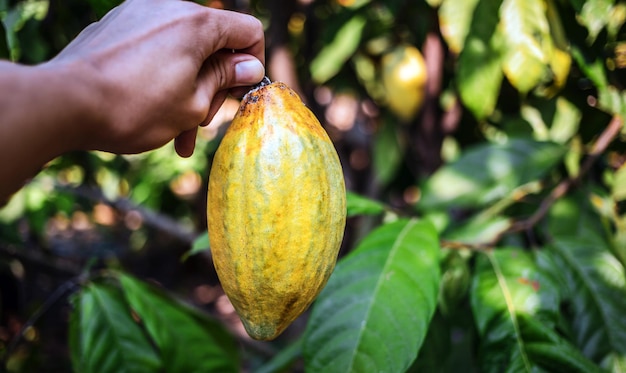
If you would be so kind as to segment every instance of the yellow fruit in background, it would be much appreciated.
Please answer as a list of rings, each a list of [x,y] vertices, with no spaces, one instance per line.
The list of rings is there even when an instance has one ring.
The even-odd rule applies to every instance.
[[[215,155],[209,179],[208,194],[208,229],[214,264],[221,283],[250,336],[255,339],[270,340],[276,337],[311,304],[326,283],[334,268],[344,232],[346,217],[346,193],[341,165],[333,144],[315,116],[302,102],[295,92],[281,82],[266,84],[252,90],[244,98]]]
[[[394,114],[404,121],[409,121],[415,117],[422,105],[425,95],[425,87],[427,79],[427,74],[426,65],[423,56],[417,48],[408,44],[401,44],[383,56],[381,61],[382,71],[382,81],[385,91],[387,106]]]

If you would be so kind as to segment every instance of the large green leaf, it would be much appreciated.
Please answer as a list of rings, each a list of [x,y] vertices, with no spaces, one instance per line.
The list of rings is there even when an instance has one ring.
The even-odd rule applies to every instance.
[[[120,280],[125,295],[130,306],[137,315],[159,349],[166,372],[239,372],[236,346],[232,337],[220,324],[169,297],[157,288],[140,281],[126,274],[119,274]]]
[[[471,300],[473,312],[481,340],[480,353],[481,357],[481,367],[483,372],[528,372],[556,367],[568,372],[590,372],[598,369],[593,364],[551,329],[558,321],[560,299],[557,284],[552,277],[541,270],[530,253],[517,248],[507,248],[484,252],[479,256],[476,265],[476,274],[471,291]]]
[[[499,94],[503,76],[501,61],[502,57],[498,45],[500,36],[497,27],[499,21],[498,12],[502,0],[480,0],[474,11],[471,26],[465,41],[465,45],[459,57],[459,63],[457,79],[457,83],[461,99],[464,104],[477,118],[482,119],[490,115],[495,108]]]
[[[504,144],[495,144],[483,143],[464,152],[458,160],[442,167],[427,180],[422,187],[423,196],[419,203],[419,207],[426,209],[454,206],[469,207],[476,207],[484,205],[506,196],[519,186],[543,177],[546,173],[561,160],[565,152],[565,147],[549,142],[539,142],[529,139],[513,139]]]
[[[74,309],[71,315],[70,328],[70,345],[73,367],[76,372],[118,373],[131,372],[143,373],[156,372],[161,372],[163,368],[161,361],[144,330],[133,320],[131,312],[120,290],[112,285],[104,283],[88,283],[74,298]]]
[[[577,198],[568,198],[558,201],[550,211],[548,231],[552,239],[552,243],[548,248],[548,252],[555,264],[563,289],[567,291],[565,299],[569,311],[567,315],[571,323],[571,331],[574,340],[587,357],[597,362],[604,362],[607,368],[618,372],[617,365],[623,368],[626,361],[626,319],[623,314],[626,309],[626,274],[621,262],[612,254],[608,239],[603,235],[599,218],[585,202],[584,196],[577,194]]]
[[[503,57],[503,66],[504,72],[511,84],[520,91],[526,93],[539,84],[544,78],[547,72],[548,59],[552,51],[552,43],[548,21],[546,17],[544,0],[504,0],[501,7],[501,27],[503,40],[506,44],[505,53]]]
[[[369,234],[354,251],[339,263],[325,288],[314,305],[305,333],[304,347],[305,367],[307,372],[371,372],[378,371],[401,372],[406,370],[415,359],[428,330],[428,326],[435,310],[440,276],[438,263],[439,247],[436,231],[428,221],[398,220],[378,228]]]

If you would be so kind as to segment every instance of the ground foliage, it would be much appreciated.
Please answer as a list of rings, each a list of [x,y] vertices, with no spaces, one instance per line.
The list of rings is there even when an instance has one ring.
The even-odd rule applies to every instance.
[[[208,1],[206,5],[246,11],[260,18],[266,27],[269,78],[285,81],[298,92],[323,123],[339,151],[348,187],[348,225],[337,268],[311,309],[275,341],[260,343],[247,339],[214,274],[205,226],[205,192],[212,156],[237,103],[231,99],[213,125],[199,136],[195,156],[180,160],[169,145],[141,155],[119,156],[103,153],[73,153],[54,160],[0,211],[0,358],[7,371],[150,372],[236,371],[267,372],[432,372],[475,371],[626,372],[626,149],[624,142],[626,44],[624,32],[626,2],[613,0],[320,0],[293,2],[258,0],[248,2]],[[0,57],[32,65],[51,58],[82,29],[118,3],[114,0],[0,0]],[[415,45],[424,56],[428,75],[421,111],[410,120],[400,119],[388,108],[389,88],[382,83],[384,55],[399,45]]]

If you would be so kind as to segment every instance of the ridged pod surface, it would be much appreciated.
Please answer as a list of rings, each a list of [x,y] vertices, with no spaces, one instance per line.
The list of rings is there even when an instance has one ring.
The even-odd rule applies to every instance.
[[[317,119],[294,92],[283,83],[275,82],[254,89],[246,94],[214,157],[208,188],[208,228],[214,264],[222,286],[252,339],[273,340],[309,306],[323,288],[334,268],[344,232],[346,217],[346,195],[342,169],[335,148]]]

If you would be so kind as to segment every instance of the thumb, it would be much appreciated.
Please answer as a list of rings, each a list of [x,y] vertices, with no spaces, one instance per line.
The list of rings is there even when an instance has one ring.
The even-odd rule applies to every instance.
[[[211,56],[204,67],[204,77],[205,81],[211,88],[214,93],[236,87],[253,85],[261,81],[265,75],[265,69],[262,63],[254,56],[247,54],[222,51]]]
[[[265,74],[265,69],[261,62],[255,58],[240,61],[235,64],[235,77],[234,82],[235,86],[250,85],[258,83],[264,78]]]

